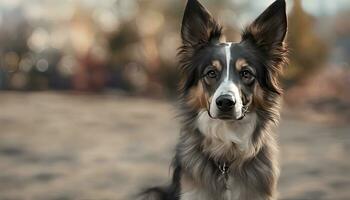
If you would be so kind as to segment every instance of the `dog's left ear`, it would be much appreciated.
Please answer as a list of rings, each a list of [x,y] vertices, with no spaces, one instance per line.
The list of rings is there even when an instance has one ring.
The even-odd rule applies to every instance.
[[[221,33],[222,29],[220,25],[214,20],[212,16],[209,12],[201,3],[196,0],[188,0],[187,3],[182,21],[181,34],[183,45],[188,46],[195,47],[199,46],[204,45],[213,40],[219,40]]]
[[[272,4],[250,25],[246,28],[242,35],[242,41],[249,40],[255,45],[263,50],[272,48],[282,46],[285,36],[286,36],[287,26],[286,5],[285,0],[277,0]]]
[[[282,91],[279,85],[278,77],[282,72],[282,68],[287,62],[287,49],[284,40],[286,35],[287,29],[287,24],[286,7],[285,0],[277,0],[272,4],[250,25],[246,28],[242,35],[242,42],[246,42],[251,45],[257,50],[266,58],[263,64],[266,70],[264,77],[267,77],[261,81],[261,85],[274,93],[281,94]]]

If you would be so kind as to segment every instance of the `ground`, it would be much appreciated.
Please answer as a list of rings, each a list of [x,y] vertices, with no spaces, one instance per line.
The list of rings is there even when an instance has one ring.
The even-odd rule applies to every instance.
[[[88,95],[44,92],[36,93],[24,93],[0,92],[0,199],[33,199],[38,200],[69,199],[115,199],[119,200],[134,199],[132,195],[147,185],[163,184],[169,180],[171,170],[169,166],[179,132],[178,119],[175,118],[176,114],[175,104],[164,101],[114,95]],[[350,124],[318,123],[291,114],[282,114],[282,120],[278,129],[280,146],[281,174],[278,188],[281,199],[350,199],[350,162],[348,154],[350,147]]]

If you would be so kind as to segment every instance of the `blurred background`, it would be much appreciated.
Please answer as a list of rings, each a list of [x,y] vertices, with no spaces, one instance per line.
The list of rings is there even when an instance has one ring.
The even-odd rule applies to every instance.
[[[179,124],[176,115],[176,88],[178,79],[176,51],[180,44],[180,27],[185,1],[163,0],[0,0],[0,199],[131,199],[144,185],[165,184],[170,177],[169,166],[178,134]],[[350,162],[348,156],[350,149],[350,23],[350,1],[346,0],[287,0],[289,24],[288,41],[290,48],[290,64],[285,70],[283,81],[285,92],[281,124],[278,128],[282,170],[279,185],[280,199],[350,199]],[[201,0],[224,27],[226,36],[231,41],[239,41],[241,29],[256,17],[274,0]]]

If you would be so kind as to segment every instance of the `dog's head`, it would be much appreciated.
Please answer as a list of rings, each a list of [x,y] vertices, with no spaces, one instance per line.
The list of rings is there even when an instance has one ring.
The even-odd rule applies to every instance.
[[[230,42],[222,41],[222,28],[213,18],[209,12],[196,0],[188,0],[183,18],[181,31],[182,43],[179,53],[183,79],[182,78],[181,91],[186,105],[194,111],[206,110],[211,118],[223,120],[239,120],[243,118],[247,112],[254,111],[259,109],[268,110],[270,106],[268,102],[273,100],[273,98],[280,95],[281,91],[278,82],[278,77],[281,72],[282,66],[285,62],[286,49],[283,41],[285,37],[287,28],[287,24],[285,4],[285,0],[277,0],[271,5],[252,23],[243,31],[241,41],[237,42]]]

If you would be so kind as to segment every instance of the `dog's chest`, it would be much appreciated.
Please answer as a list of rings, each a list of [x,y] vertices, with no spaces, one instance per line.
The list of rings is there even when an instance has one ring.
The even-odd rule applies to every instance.
[[[203,151],[208,153],[212,156],[233,155],[238,152],[231,152],[237,150],[241,152],[245,152],[249,151],[251,144],[251,137],[256,125],[256,114],[252,113],[243,120],[238,122],[229,122],[213,119],[208,116],[207,112],[201,112],[197,119],[197,129],[205,136],[205,140],[209,144],[203,144]],[[208,184],[208,180],[206,180],[207,184],[199,183],[195,184],[188,179],[184,178],[181,185],[181,200],[241,200],[246,196],[247,188],[231,174],[229,172],[225,172],[217,177],[212,179],[209,184],[214,187],[210,189],[202,186]],[[213,192],[213,188],[216,188],[217,192]],[[232,144],[239,149],[233,148]],[[218,170],[222,172],[219,165]],[[216,187],[212,185],[216,183]],[[224,183],[222,186],[222,180]]]
[[[241,188],[242,188],[239,183],[235,182],[234,178],[232,177],[228,177],[225,182],[226,188],[227,188],[223,194],[223,197],[221,197],[225,200],[239,200],[241,193],[242,193]]]
[[[181,191],[182,189],[181,194],[182,194],[180,200],[232,200],[240,200],[243,193],[242,188],[239,183],[235,182],[234,178],[233,177],[229,177],[226,181],[226,187],[228,188],[221,192],[216,193],[210,192],[206,189],[201,187],[190,187],[182,186]]]

